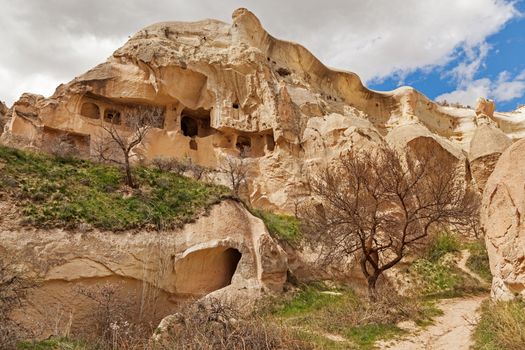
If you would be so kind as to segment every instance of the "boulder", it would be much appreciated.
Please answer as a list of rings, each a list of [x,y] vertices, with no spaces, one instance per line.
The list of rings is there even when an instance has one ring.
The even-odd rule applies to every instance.
[[[525,139],[521,139],[506,149],[500,157],[492,173],[488,179],[483,194],[481,213],[481,221],[485,234],[485,240],[489,256],[491,270],[493,277],[491,294],[493,298],[500,300],[509,300],[518,295],[525,298],[525,185]]]

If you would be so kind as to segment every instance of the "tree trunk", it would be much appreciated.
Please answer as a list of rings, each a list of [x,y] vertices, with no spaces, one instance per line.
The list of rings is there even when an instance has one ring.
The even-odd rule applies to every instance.
[[[374,274],[370,276],[367,278],[368,288],[368,293],[370,300],[375,301],[377,300],[377,294],[376,285],[379,275],[375,273]]]
[[[132,188],[134,188],[134,183],[133,181],[131,169],[129,161],[129,155],[127,154],[126,153],[124,157],[125,163],[125,167],[126,177],[125,181],[128,186]]]

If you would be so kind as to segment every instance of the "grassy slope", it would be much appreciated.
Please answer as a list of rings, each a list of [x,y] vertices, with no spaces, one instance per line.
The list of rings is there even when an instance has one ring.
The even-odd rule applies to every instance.
[[[136,168],[134,172],[140,190],[125,189],[122,185],[120,168],[76,159],[60,159],[50,156],[31,153],[0,146],[0,191],[13,198],[21,210],[26,222],[32,225],[42,227],[75,227],[83,223],[100,229],[111,230],[121,230],[146,227],[155,228],[168,228],[180,225],[192,220],[204,209],[217,202],[230,192],[225,187],[208,184],[192,180],[176,174],[143,167]]]
[[[465,265],[489,283],[493,282],[492,281],[492,277],[490,269],[488,254],[485,245],[483,241],[478,241],[465,245],[470,252],[470,255]]]
[[[468,294],[474,294],[488,292],[484,286],[480,286],[478,281],[460,269],[453,261],[453,257],[458,255],[460,251],[463,247],[456,235],[449,233],[443,233],[436,236],[429,245],[423,257],[419,258],[410,266],[409,271],[414,277],[417,282],[417,287],[422,297],[428,299],[434,299],[455,297],[459,297]]]
[[[280,240],[284,240],[290,243],[296,243],[300,241],[301,237],[300,227],[300,223],[298,219],[293,216],[282,214],[276,214],[268,211],[257,209],[249,209],[253,215],[258,217],[263,220],[270,234],[274,237]]]

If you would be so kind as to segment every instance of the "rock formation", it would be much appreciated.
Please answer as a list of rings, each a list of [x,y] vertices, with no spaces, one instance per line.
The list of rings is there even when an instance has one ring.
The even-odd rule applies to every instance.
[[[369,147],[385,142],[416,155],[426,151],[436,153],[436,161],[463,169],[467,180],[472,178],[481,194],[487,181],[484,198],[485,227],[495,281],[493,292],[496,296],[523,291],[523,225],[519,225],[523,202],[523,171],[523,161],[524,142],[520,141],[507,149],[512,142],[525,136],[525,107],[509,113],[495,112],[494,102],[480,98],[475,109],[438,105],[411,87],[402,87],[390,92],[378,92],[367,89],[356,74],[328,68],[301,45],[276,39],[266,32],[257,18],[245,8],[233,12],[231,24],[215,20],[158,23],[142,29],[106,61],[67,83],[59,86],[50,98],[26,93],[6,112],[1,108],[5,122],[0,142],[18,147],[42,149],[64,137],[69,139],[80,155],[88,157],[94,153],[94,145],[103,137],[102,124],[114,123],[123,133],[127,132],[125,111],[139,107],[161,107],[164,121],[133,151],[141,161],[151,161],[158,157],[191,158],[194,163],[220,169],[226,157],[243,157],[250,168],[249,179],[245,193],[251,205],[277,211],[291,211],[307,192],[305,182],[311,170],[354,148]],[[101,233],[86,239],[82,233],[68,234],[61,232],[51,239],[42,233],[3,232],[8,242],[26,240],[37,261],[52,260],[52,266],[42,265],[46,285],[97,278],[123,278],[153,286],[166,294],[166,299],[214,290],[225,284],[229,261],[242,254],[229,291],[238,283],[246,287],[263,286],[280,288],[286,270],[281,250],[275,246],[260,224],[237,206],[230,203],[214,208],[215,221],[205,218],[163,241],[162,252],[167,252],[169,271],[161,270],[149,260],[167,258],[150,250],[150,245],[158,244],[159,237],[106,235]],[[224,266],[213,285],[202,285],[193,264],[195,258],[208,269]],[[489,179],[500,154],[506,152]],[[151,279],[160,273],[162,280]]]
[[[492,294],[494,298],[506,300],[511,299],[518,294],[525,298],[525,224],[524,220],[525,214],[525,140],[520,140],[508,148],[501,156],[492,174],[488,179],[483,196],[481,219],[485,234],[485,239],[490,260],[490,266],[493,277]]]
[[[30,292],[26,305],[18,311],[18,319],[24,324],[41,326],[39,338],[44,338],[70,326],[73,333],[89,329],[93,314],[94,302],[80,293],[78,289],[110,283],[118,287],[120,293],[115,297],[133,304],[132,312],[141,312],[142,317],[158,322],[161,318],[176,311],[182,301],[207,295],[233,299],[237,304],[250,303],[263,291],[281,291],[287,274],[286,254],[270,237],[262,221],[252,216],[242,205],[232,201],[224,201],[212,208],[209,214],[177,231],[125,233],[97,232],[77,232],[12,229],[0,229],[1,255],[14,257],[12,263],[23,274],[42,281]]]
[[[469,156],[470,167],[472,175],[477,185],[479,191],[482,193],[488,178],[492,172],[502,152],[509,147],[512,143],[511,139],[505,135],[502,131],[493,125],[481,125],[476,130],[470,143]]]
[[[525,110],[509,114],[495,113],[493,101],[480,100],[476,110],[437,105],[412,88],[403,87],[390,92],[378,92],[366,89],[356,74],[328,68],[301,45],[276,39],[266,32],[257,18],[245,8],[233,12],[233,24],[212,20],[188,23],[178,22],[163,22],[146,27],[137,33],[105,62],[57,89],[50,98],[25,93],[7,113],[8,121],[1,141],[15,146],[41,148],[60,137],[68,137],[85,156],[93,152],[93,146],[101,136],[101,123],[116,123],[126,132],[126,116],[120,112],[138,105],[162,107],[164,111],[164,121],[135,152],[147,161],[159,157],[191,157],[195,163],[218,168],[226,155],[245,156],[251,168],[247,194],[252,205],[277,210],[292,210],[294,202],[304,193],[303,182],[310,167],[326,161],[357,145],[378,142],[386,135],[405,125],[417,125],[416,129],[433,136],[419,140],[447,146],[442,150],[453,149],[452,158],[462,157],[456,150],[467,150],[478,124],[485,119],[513,139],[524,136]]]

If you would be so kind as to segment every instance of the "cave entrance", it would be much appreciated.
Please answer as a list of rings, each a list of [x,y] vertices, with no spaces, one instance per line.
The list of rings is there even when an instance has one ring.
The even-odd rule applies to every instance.
[[[181,128],[184,136],[193,137],[197,136],[198,134],[198,124],[197,120],[187,116],[183,116],[181,120]]]
[[[239,250],[229,247],[216,247],[212,248],[203,249],[192,252],[176,263],[175,268],[175,287],[178,293],[188,295],[204,295],[230,285],[242,255]]]
[[[181,112],[181,129],[184,135],[190,137],[205,137],[214,134],[216,130],[210,127],[211,120],[210,111],[206,109],[200,108],[195,110],[186,108]]]
[[[251,149],[252,145],[251,142],[251,138],[246,136],[241,136],[241,135],[237,137],[236,146],[240,153],[241,157],[247,157],[251,155]]]

